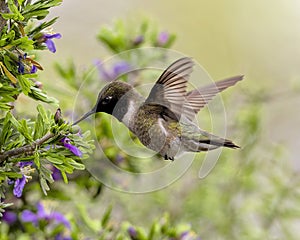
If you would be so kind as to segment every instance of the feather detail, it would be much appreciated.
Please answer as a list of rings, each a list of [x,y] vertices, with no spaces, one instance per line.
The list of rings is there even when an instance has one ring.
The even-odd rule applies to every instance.
[[[199,111],[201,109],[211,100],[212,100],[214,96],[226,89],[234,85],[239,81],[243,79],[243,75],[239,75],[211,84],[191,91],[186,94],[186,102],[183,108],[183,113],[188,119],[193,120],[195,116]]]
[[[185,57],[180,59],[176,61],[167,68],[161,75],[153,87],[148,97],[145,102],[145,104],[160,105],[172,111],[175,115],[178,120],[181,115],[183,105],[185,101],[187,82],[192,71],[193,65],[193,61],[189,58]]]

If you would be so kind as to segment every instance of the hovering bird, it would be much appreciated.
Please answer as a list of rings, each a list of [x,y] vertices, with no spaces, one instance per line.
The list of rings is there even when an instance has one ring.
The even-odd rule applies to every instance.
[[[239,81],[243,79],[242,75],[233,77],[187,92],[187,83],[194,64],[191,58],[185,57],[179,59],[170,65],[160,76],[151,90],[149,95],[146,99],[137,92],[130,84],[116,80],[106,85],[100,92],[95,106],[72,125],[78,124],[78,123],[92,114],[99,112],[104,112],[112,115],[127,126],[138,138],[142,144],[160,154],[166,160],[174,160],[175,155],[184,151],[193,152],[209,151],[221,147],[240,148],[231,141],[214,135],[199,128],[193,121],[197,113],[218,93],[235,84]]]

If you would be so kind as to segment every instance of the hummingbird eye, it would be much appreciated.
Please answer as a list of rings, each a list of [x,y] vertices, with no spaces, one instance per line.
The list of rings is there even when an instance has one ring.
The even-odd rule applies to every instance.
[[[112,96],[108,96],[104,98],[101,102],[104,106],[105,105],[109,104],[112,99]]]

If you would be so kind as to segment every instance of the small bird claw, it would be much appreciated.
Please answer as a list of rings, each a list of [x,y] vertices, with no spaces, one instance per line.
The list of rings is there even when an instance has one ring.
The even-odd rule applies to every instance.
[[[165,155],[164,158],[164,160],[169,160],[174,161],[174,157],[168,157],[166,153]]]

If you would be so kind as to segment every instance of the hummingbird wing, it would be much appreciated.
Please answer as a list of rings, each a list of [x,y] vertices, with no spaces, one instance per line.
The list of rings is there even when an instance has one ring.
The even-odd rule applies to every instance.
[[[145,102],[145,104],[158,105],[163,112],[160,114],[164,114],[176,120],[180,118],[185,100],[187,83],[189,76],[192,71],[193,63],[192,59],[187,57],[179,59],[170,65],[161,75],[153,87],[148,97]]]
[[[192,121],[201,108],[203,108],[215,95],[231,86],[235,85],[237,82],[242,80],[243,79],[243,75],[239,75],[237,76],[231,77],[203,87],[191,91],[186,94],[186,101],[183,107],[183,115],[185,115],[188,119]]]

